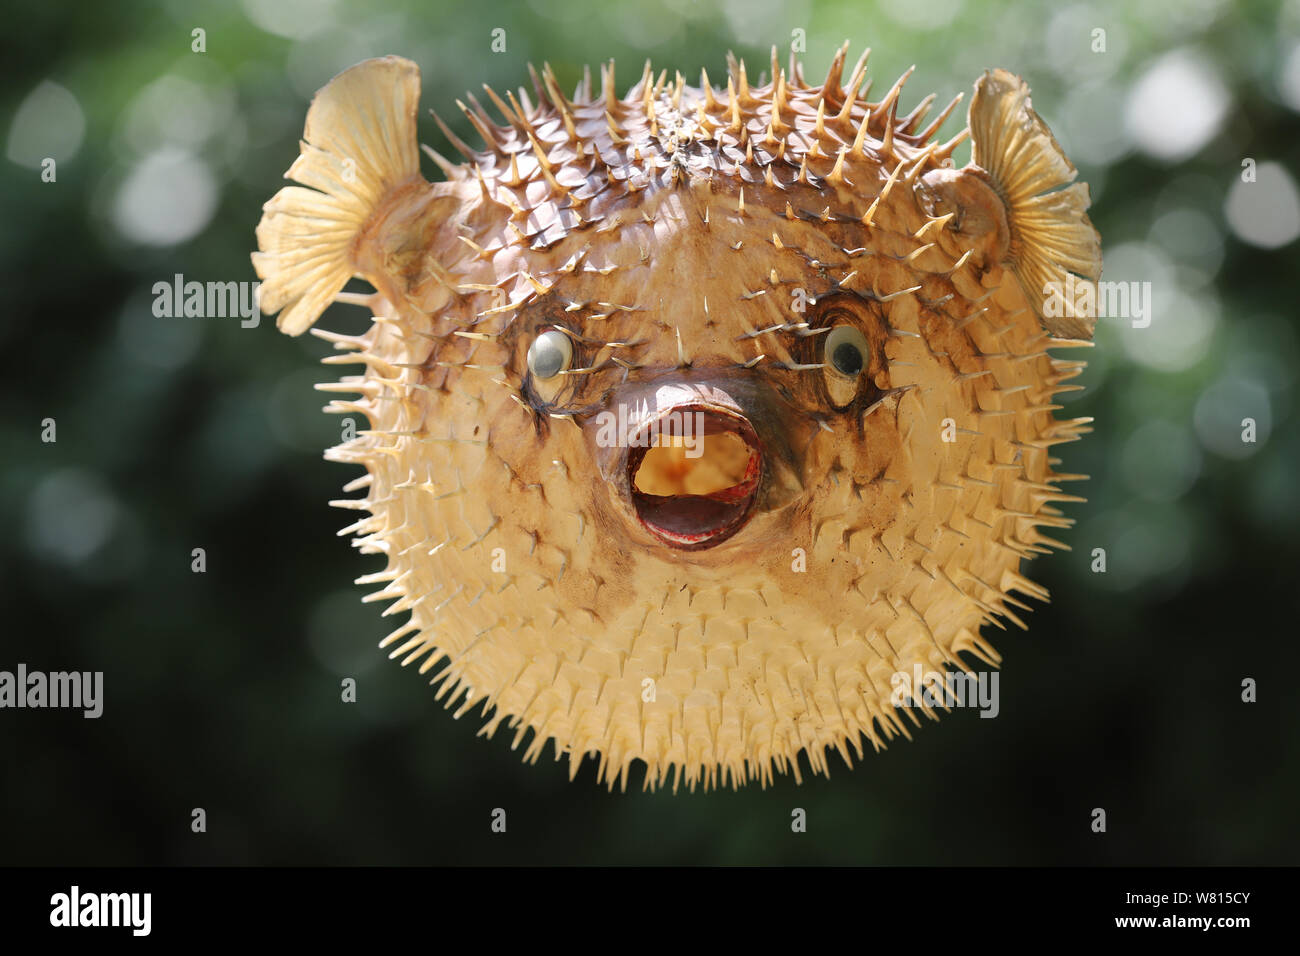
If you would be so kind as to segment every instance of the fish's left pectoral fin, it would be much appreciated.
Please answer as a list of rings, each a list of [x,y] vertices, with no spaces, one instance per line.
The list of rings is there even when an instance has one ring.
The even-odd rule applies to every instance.
[[[278,328],[295,336],[311,327],[352,276],[362,274],[356,255],[356,243],[368,224],[395,192],[421,180],[416,131],[420,81],[419,68],[410,60],[389,56],[365,61],[339,74],[317,93],[309,109],[299,155],[285,176],[301,185],[283,187],[265,206],[256,233],[259,251],[252,254],[253,265],[262,283],[259,293],[261,310],[268,314],[279,312]]]
[[[1087,184],[1074,182],[1078,172],[1032,106],[1028,86],[1021,78],[1003,69],[987,71],[976,83],[968,117],[972,146],[972,165],[985,173],[1003,204],[1008,232],[1006,258],[1024,293],[1049,332],[1061,337],[1091,339],[1095,325],[1095,297],[1066,294],[1099,280],[1102,268],[1101,238],[1087,216],[1090,200]]]

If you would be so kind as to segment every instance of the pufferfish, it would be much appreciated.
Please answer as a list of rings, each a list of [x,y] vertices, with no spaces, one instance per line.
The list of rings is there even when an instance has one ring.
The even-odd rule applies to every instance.
[[[774,773],[828,772],[832,750],[851,765],[936,710],[897,695],[898,676],[1001,663],[981,629],[1014,621],[1047,591],[1021,575],[1021,563],[1062,544],[1043,531],[1069,526],[1057,504],[1084,499],[1063,492],[1052,447],[1077,438],[1091,419],[1057,419],[1053,399],[1084,366],[1049,355],[1051,348],[1091,345],[1093,315],[1048,290],[1100,278],[1100,239],[1086,215],[1090,196],[1014,74],[994,69],[976,81],[966,129],[945,144],[930,141],[962,96],[923,128],[933,96],[899,117],[905,74],[878,101],[867,100],[865,53],[844,83],[845,43],[821,85],[809,85],[795,61],[753,84],[733,57],[725,89],[646,71],[625,96],[617,95],[612,61],[566,98],[549,67],[505,99],[484,86],[495,117],[473,96],[459,105],[485,144],[475,150],[437,120],[463,164],[425,148],[443,181],[425,181],[417,145],[418,67],[397,56],[368,60],[334,77],[311,102],[300,152],[257,228],[261,307],[291,336],[307,331],[333,301],[365,306],[374,320],[359,337],[320,332],[361,373],[320,388],[350,394],[327,409],[369,422],[325,457],[366,468],[336,505],[362,513],[348,529],[362,553],[384,555],[385,568],[357,579],[408,619],[380,643],[435,684],[457,717],[481,703],[488,737],[504,722],[534,762],[550,740],[574,776],[589,753],[610,788],[640,763],[646,788],[771,784]],[[957,170],[950,156],[969,134],[972,161]],[[357,277],[374,292],[343,291]]]

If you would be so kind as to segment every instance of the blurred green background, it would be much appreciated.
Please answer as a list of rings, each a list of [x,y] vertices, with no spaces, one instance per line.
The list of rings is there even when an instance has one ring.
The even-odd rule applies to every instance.
[[[1296,674],[1300,503],[1295,279],[1300,272],[1300,3],[1181,2],[996,4],[961,0],[772,0],[482,3],[309,1],[125,2],[104,5],[4,4],[10,35],[0,96],[0,208],[7,307],[0,312],[5,414],[0,429],[0,668],[104,670],[105,714],[0,710],[0,863],[44,863],[1220,863],[1300,863]],[[712,793],[609,793],[595,784],[591,761],[571,784],[564,763],[521,764],[508,739],[476,740],[477,715],[453,721],[414,671],[402,671],[374,646],[393,626],[351,581],[380,566],[334,535],[350,518],[325,504],[356,471],[320,460],[340,421],[320,413],[326,343],[228,319],[154,318],[151,286],[178,273],[202,281],[252,280],[253,226],[294,156],[309,97],[336,72],[368,56],[397,52],[420,63],[429,106],[475,143],[452,101],[486,81],[501,90],[527,84],[526,62],[548,60],[571,90],[585,65],[616,57],[624,90],[649,56],[658,68],[723,77],[728,49],[749,60],[753,77],[803,29],[806,75],[816,83],[844,38],[874,49],[869,72],[880,92],[914,62],[902,109],[934,90],[942,103],[996,65],[1027,77],[1037,107],[1091,186],[1108,279],[1152,282],[1155,318],[1149,328],[1102,319],[1090,365],[1065,414],[1095,415],[1096,433],[1062,450],[1065,471],[1090,473],[1065,552],[1031,566],[1054,596],[1030,616],[1030,630],[993,636],[1005,659],[997,720],[961,710],[849,771],[836,760],[832,777]],[[358,331],[359,310],[334,307],[323,326]],[[447,142],[425,115],[421,139],[448,154]],[[342,677],[359,681],[357,704],[338,702]],[[1089,831],[1092,807],[1108,810],[1108,833]],[[1242,679],[1259,681],[1259,703],[1240,702]],[[508,810],[508,833],[489,832],[494,807]],[[790,833],[792,808],[808,811],[808,833]],[[193,807],[207,810],[208,833],[190,832]],[[190,572],[194,547],[207,549],[207,573]],[[1093,548],[1107,550],[1107,573],[1091,572]],[[40,441],[44,418],[57,420],[57,443]],[[1241,441],[1241,419],[1256,420],[1257,442]],[[495,28],[506,30],[506,53],[490,50]],[[42,181],[43,158],[56,160],[56,181]]]

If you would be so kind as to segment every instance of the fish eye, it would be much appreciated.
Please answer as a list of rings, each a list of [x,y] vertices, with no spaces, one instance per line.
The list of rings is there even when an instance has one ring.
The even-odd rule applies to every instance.
[[[855,378],[867,368],[869,353],[869,346],[865,337],[856,327],[849,325],[838,325],[827,334],[824,345],[825,363],[829,369],[846,378]]]
[[[557,329],[550,329],[541,333],[531,344],[527,354],[527,366],[534,379],[543,380],[553,379],[569,369],[573,358],[573,348],[571,340],[565,333]]]

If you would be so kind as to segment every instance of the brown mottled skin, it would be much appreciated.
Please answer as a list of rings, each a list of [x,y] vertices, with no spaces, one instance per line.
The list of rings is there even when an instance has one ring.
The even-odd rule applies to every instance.
[[[1086,420],[1058,421],[1052,398],[1083,365],[1049,357],[1048,347],[1088,344],[1088,316],[1046,317],[1031,289],[1068,271],[1095,280],[1101,263],[1082,185],[1039,197],[1074,175],[1014,78],[1000,70],[981,79],[971,111],[975,163],[956,171],[948,158],[960,139],[931,145],[921,109],[898,118],[900,82],[875,104],[858,95],[863,63],[842,87],[843,49],[822,86],[808,86],[796,66],[757,88],[733,62],[727,90],[699,89],[647,73],[623,99],[614,95],[612,64],[595,94],[586,81],[570,102],[546,70],[529,96],[490,97],[504,119],[466,109],[487,144],[458,166],[432,153],[448,180],[426,183],[414,155],[418,71],[391,56],[348,70],[317,96],[304,138],[313,147],[289,175],[325,193],[333,211],[304,213],[302,190],[277,196],[258,230],[264,306],[294,335],[306,329],[352,274],[369,280],[374,326],[358,339],[322,333],[364,370],[333,388],[359,393],[332,410],[366,417],[371,427],[327,456],[366,467],[354,530],[361,551],[386,555],[386,569],[366,577],[411,618],[384,643],[442,684],[437,696],[491,711],[488,734],[504,721],[534,760],[548,740],[576,766],[591,752],[610,785],[643,761],[646,784],[734,785],[780,772],[828,771],[827,753],[878,748],[917,717],[890,702],[893,674],[1000,661],[980,628],[1022,622],[1023,596],[1047,597],[1020,573],[1021,562],[1059,544],[1042,531],[1069,525],[1054,504],[1077,499],[1059,490],[1050,447],[1076,438]],[[692,550],[676,546],[644,523],[628,448],[598,443],[599,412],[648,402],[653,409],[694,408],[744,432],[761,474],[739,525]],[[548,329],[561,329],[573,348],[568,370],[545,382],[530,372],[528,347]],[[860,331],[868,346],[860,374],[834,371],[822,344],[842,324]],[[634,414],[618,445],[650,420]]]

